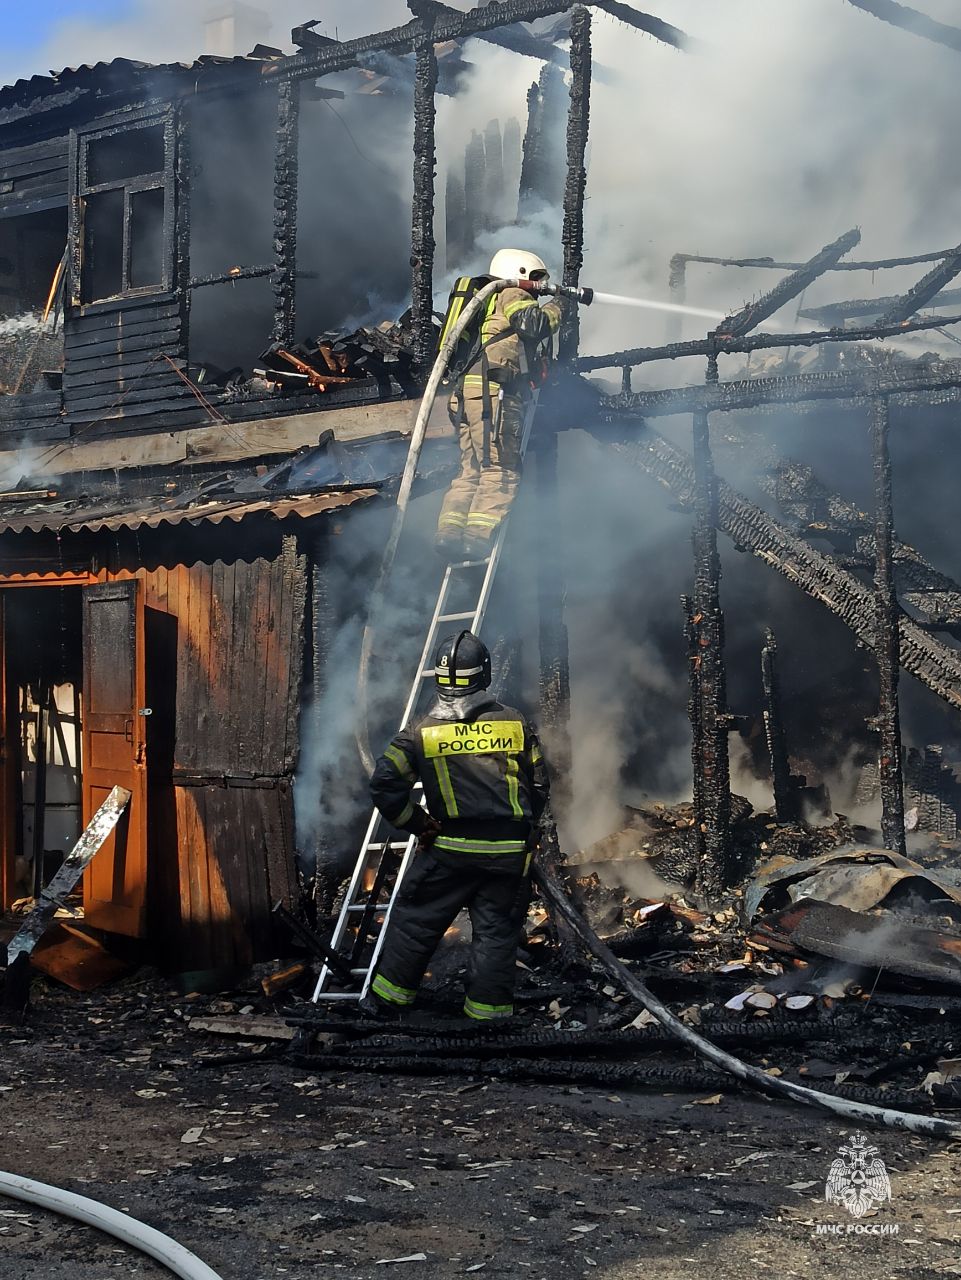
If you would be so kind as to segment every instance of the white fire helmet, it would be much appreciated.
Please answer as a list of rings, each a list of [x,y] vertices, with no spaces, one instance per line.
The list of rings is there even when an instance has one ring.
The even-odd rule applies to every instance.
[[[549,269],[543,260],[533,252],[517,249],[502,249],[495,254],[491,262],[489,274],[496,279],[545,280],[549,279]]]

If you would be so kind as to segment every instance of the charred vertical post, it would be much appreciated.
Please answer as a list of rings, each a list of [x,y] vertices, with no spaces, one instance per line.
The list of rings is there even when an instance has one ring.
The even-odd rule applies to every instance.
[[[792,781],[781,709],[780,686],[776,641],[773,631],[767,628],[761,652],[762,679],[764,699],[763,719],[771,771],[776,817],[779,822],[794,822],[798,817],[797,793]]]
[[[683,305],[686,301],[686,273],[688,258],[684,253],[677,253],[671,257],[669,268],[669,289],[671,302],[676,305]],[[682,316],[680,312],[667,315],[666,330],[666,342],[671,343],[678,342],[682,339],[683,329]]]
[[[879,706],[877,722],[880,737],[879,772],[882,808],[881,827],[884,847],[902,853],[906,852],[902,752],[898,690],[900,666],[899,611],[893,572],[893,511],[891,465],[889,447],[889,400],[878,394],[872,400],[872,447],[874,480],[875,560],[874,575],[876,628],[875,648],[879,677]]]
[[[562,538],[558,516],[558,435],[551,431],[538,441],[536,452],[538,519],[538,588],[541,715],[557,785],[566,785],[570,777],[571,749],[568,729],[570,713],[570,684],[568,635],[564,619],[565,579],[562,552]]]
[[[730,836],[730,798],[726,680],[724,661],[724,621],[720,606],[720,561],[717,547],[718,483],[711,453],[708,412],[693,414],[694,518],[693,542],[695,563],[692,628],[695,652],[696,694],[696,716],[691,719],[696,737],[692,752],[692,764],[701,777],[695,782],[695,796],[700,796],[700,805],[695,814],[699,855],[697,889],[703,898],[714,899],[734,877]]]
[[[680,598],[684,619],[684,634],[687,646],[689,687],[688,714],[692,732],[692,763],[693,807],[697,824],[700,830],[704,809],[703,786],[703,763],[701,753],[702,738],[700,714],[699,674],[700,660],[698,633],[693,602],[690,596],[685,595]]]
[[[416,358],[423,368],[429,363],[434,343],[433,298],[436,143],[435,133],[438,66],[433,36],[434,11],[426,6],[421,13],[418,5],[411,0],[409,7],[421,21],[414,42],[415,61],[414,110],[414,155],[412,221],[412,323]]]
[[[275,299],[273,331],[273,340],[288,346],[295,341],[296,301],[297,226],[300,84],[293,80],[285,80],[279,85],[274,184],[274,235],[275,267],[272,283]]]
[[[591,17],[587,8],[579,7],[572,16],[570,61],[572,74],[567,134],[567,174],[564,197],[564,221],[563,232],[564,266],[563,283],[575,288],[579,283],[584,256],[584,210],[587,180],[586,155],[589,134],[592,73]],[[579,311],[576,305],[567,305],[562,323],[559,349],[561,360],[573,359],[577,354],[579,342]]]
[[[180,355],[186,359],[188,351],[189,318],[192,293],[189,283],[192,277],[190,262],[190,217],[191,203],[190,120],[187,106],[182,101],[176,106],[175,127],[174,214],[174,279],[178,302],[180,325]]]

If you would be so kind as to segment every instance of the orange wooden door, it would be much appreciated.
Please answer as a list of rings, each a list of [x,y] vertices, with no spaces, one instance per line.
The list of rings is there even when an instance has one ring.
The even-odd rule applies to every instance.
[[[146,809],[146,727],[144,645],[144,611],[141,584],[135,579],[84,587],[83,620],[84,661],[82,759],[83,820],[86,825],[115,784],[130,790],[132,799],[118,826],[84,874],[84,918],[95,927],[133,937],[144,936],[147,871]]]

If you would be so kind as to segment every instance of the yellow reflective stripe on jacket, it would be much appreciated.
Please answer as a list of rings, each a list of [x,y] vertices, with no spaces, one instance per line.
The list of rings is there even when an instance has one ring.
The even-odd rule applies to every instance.
[[[393,826],[402,827],[413,817],[414,807],[409,801],[402,811],[392,821]]]
[[[522,854],[528,849],[525,840],[480,840],[446,836],[438,836],[434,843],[433,848],[460,853],[473,853],[497,855]]]
[[[414,780],[416,775],[406,754],[399,748],[389,745],[383,754],[405,780]]]
[[[537,301],[531,298],[525,298],[523,299],[508,303],[503,308],[505,317],[509,320],[518,312],[533,306],[535,307],[539,305]]]
[[[448,816],[454,818],[459,816],[457,803],[447,764],[446,758],[434,757],[434,766],[441,794]]]
[[[520,819],[524,819],[524,813],[519,801],[519,767],[517,755],[510,755],[506,763],[506,774],[508,799],[514,816]]]
[[[467,723],[459,722],[425,727],[420,730],[426,758],[450,757],[460,755],[484,755],[500,753],[516,754],[524,749],[524,726],[519,720],[479,720]]]

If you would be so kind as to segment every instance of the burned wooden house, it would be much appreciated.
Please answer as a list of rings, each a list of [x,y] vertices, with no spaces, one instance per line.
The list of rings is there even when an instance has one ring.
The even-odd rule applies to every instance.
[[[107,791],[117,783],[134,794],[120,830],[84,875],[83,906],[88,926],[148,941],[174,970],[225,969],[271,952],[270,906],[296,897],[293,781],[302,689],[322,679],[323,655],[313,606],[325,539],[338,536],[341,514],[387,491],[404,455],[390,444],[408,426],[423,364],[433,344],[434,93],[456,92],[463,36],[488,32],[497,43],[539,48],[548,71],[531,93],[531,130],[545,132],[546,96],[557,106],[558,49],[504,22],[568,8],[533,4],[419,18],[380,37],[340,44],[305,26],[294,31],[294,55],[259,45],[249,55],[158,66],[118,59],[19,82],[0,91],[0,648],[3,668],[0,909],[37,893]],[[529,198],[543,185],[564,186],[528,133],[523,176],[517,122],[486,136],[495,201],[521,179]],[[450,240],[463,252],[478,230],[459,206],[453,165]],[[407,168],[412,120],[416,144],[414,218],[388,166]],[[464,171],[467,186],[486,182],[476,140]],[[563,114],[553,149],[563,158]]]
[[[465,155],[444,162],[448,272],[493,230],[542,202],[564,217],[559,249],[565,285],[577,286],[582,265],[592,62],[590,7],[683,50],[684,33],[619,1],[505,0],[461,12],[430,0],[409,0],[412,21],[375,35],[340,43],[307,24],[294,30],[295,54],[259,45],[248,55],[156,67],[117,59],[0,89],[0,651],[3,663],[0,908],[35,893],[105,792],[118,783],[134,794],[121,830],[86,872],[83,911],[90,926],[150,942],[171,969],[226,969],[271,952],[270,904],[296,897],[294,780],[303,737],[302,696],[323,688],[329,657],[329,549],[392,492],[436,335],[435,204],[437,95],[457,92],[468,36],[541,60],[521,147],[519,125],[478,121]],[[957,360],[873,364],[870,358],[805,375],[719,379],[723,360],[766,350],[832,348],[956,324],[959,317],[918,313],[950,300],[944,288],[961,270],[961,248],[874,263],[847,260],[859,236],[850,232],[803,263],[751,260],[789,274],[698,341],[579,357],[577,316],[569,315],[560,335],[565,384],[538,448],[538,489],[546,496],[544,553],[536,571],[542,723],[556,734],[554,761],[564,775],[569,682],[562,533],[551,505],[559,430],[575,425],[658,483],[694,518],[696,568],[687,621],[698,887],[709,897],[735,878],[727,737],[745,721],[728,708],[717,529],[839,618],[878,661],[878,788],[885,843],[903,849],[905,813],[897,676],[905,668],[949,708],[961,706],[957,586],[893,536],[888,438],[891,414],[954,404],[961,379]],[[797,474],[776,476],[779,497],[795,485],[790,527],[718,481],[710,422],[761,406],[827,402],[871,416],[875,510],[868,516]],[[866,313],[871,323],[798,334],[757,332],[767,318],[827,272],[898,265],[924,265],[916,287]],[[766,645],[764,715],[778,816],[797,816],[797,788],[779,723],[774,644]],[[634,390],[635,369],[692,355],[707,360],[706,385]],[[950,823],[936,750],[908,763],[908,781],[932,823]],[[692,415],[691,454],[652,430],[655,416]],[[810,545],[827,503],[838,547]],[[670,283],[682,303],[685,268],[699,255],[676,255]],[[620,393],[585,376],[612,370],[621,374]],[[546,32],[519,25],[539,18],[563,24]]]

